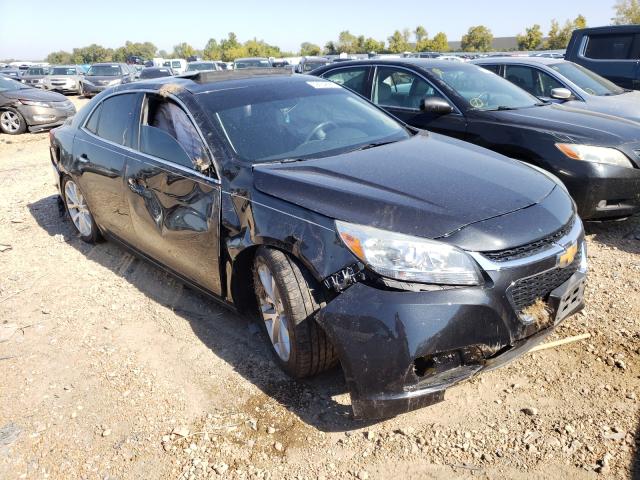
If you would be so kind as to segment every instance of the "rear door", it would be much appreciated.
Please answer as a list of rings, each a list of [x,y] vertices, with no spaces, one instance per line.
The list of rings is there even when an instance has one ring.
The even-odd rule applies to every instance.
[[[78,185],[86,198],[88,205],[98,224],[106,230],[128,242],[135,240],[132,228],[128,205],[125,200],[123,179],[126,165],[126,154],[133,143],[133,128],[142,95],[135,93],[123,93],[109,96],[96,105],[83,124],[76,132],[73,150],[74,161],[73,166]]]
[[[219,262],[219,242],[221,186],[213,171],[211,154],[193,120],[179,100],[147,93],[142,102],[141,114],[137,123],[138,136],[136,145],[128,160],[125,177],[126,195],[137,239],[136,244],[142,252],[189,280],[216,294],[221,294]]]
[[[578,47],[577,62],[610,80],[624,88],[635,89],[640,89],[639,71],[640,47],[640,35],[630,32],[622,33],[591,33],[584,36],[581,43]]]
[[[371,96],[372,101],[409,125],[463,139],[466,135],[466,120],[453,103],[435,86],[424,77],[413,71],[402,67],[392,66],[379,66],[375,68]],[[420,108],[421,100],[430,98],[439,98],[448,102],[454,108],[454,113],[443,115],[422,112]]]

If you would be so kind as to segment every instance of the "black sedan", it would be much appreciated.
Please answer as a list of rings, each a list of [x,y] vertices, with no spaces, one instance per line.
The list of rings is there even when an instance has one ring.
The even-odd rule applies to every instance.
[[[27,86],[17,81],[0,76],[0,132],[7,134],[14,135],[23,133],[28,130],[33,132],[48,129],[60,125],[76,112],[74,105],[63,95],[53,92],[49,92]]]
[[[379,417],[390,416],[442,400],[446,388],[477,373],[503,364],[540,342],[560,322],[582,308],[586,266],[583,227],[569,195],[556,178],[527,165],[458,140],[405,127],[383,111],[349,91],[322,79],[275,70],[249,70],[230,72],[200,72],[192,76],[123,85],[99,94],[67,125],[53,131],[51,153],[61,198],[81,238],[91,243],[103,235],[126,246],[229,307],[258,316],[280,367],[295,377],[311,376],[341,362],[356,416]]]
[[[540,100],[497,75],[475,65],[426,59],[402,59],[398,60],[369,60],[322,67],[312,73],[341,84],[368,98],[408,124],[468,141],[513,158],[533,164],[558,176],[572,194],[582,218],[596,220],[628,217],[640,210],[640,124],[620,118],[551,104]]]

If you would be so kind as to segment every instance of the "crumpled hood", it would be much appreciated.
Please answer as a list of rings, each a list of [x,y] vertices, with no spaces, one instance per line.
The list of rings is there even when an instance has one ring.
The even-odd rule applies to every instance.
[[[23,88],[25,89],[7,91],[3,92],[3,95],[10,98],[49,102],[62,102],[67,101],[66,97],[60,93],[52,92],[35,88]]]
[[[640,123],[630,120],[602,113],[569,106],[552,104],[553,105],[508,111],[487,112],[493,114],[495,121],[514,127],[523,128],[530,128],[543,131],[550,131],[556,136],[576,142],[582,141],[593,145],[616,146],[627,143],[640,141]]]
[[[331,218],[427,238],[437,238],[470,224],[509,213],[539,203],[556,187],[553,181],[528,166],[476,146],[440,135],[415,135],[407,140],[367,150],[287,164],[267,164],[254,166],[254,186],[261,191]]]

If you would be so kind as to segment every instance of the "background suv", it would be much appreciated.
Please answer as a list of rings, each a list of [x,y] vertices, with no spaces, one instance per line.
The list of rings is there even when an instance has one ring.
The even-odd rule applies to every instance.
[[[129,65],[122,63],[98,63],[91,66],[82,81],[80,94],[89,97],[93,96],[112,86],[129,83],[134,81],[136,72],[135,68]]]

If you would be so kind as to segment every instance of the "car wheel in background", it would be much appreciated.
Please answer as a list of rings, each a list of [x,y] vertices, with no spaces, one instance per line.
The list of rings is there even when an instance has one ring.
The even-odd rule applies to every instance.
[[[334,348],[315,319],[315,314],[320,308],[322,301],[322,292],[313,279],[290,257],[278,250],[262,247],[257,253],[254,266],[254,288],[263,325],[271,344],[277,363],[288,373],[294,377],[299,378],[317,374],[335,365],[337,358]]]
[[[3,133],[13,135],[20,134],[25,132],[27,128],[26,122],[24,118],[17,110],[13,109],[8,109],[0,111],[0,129]]]
[[[65,206],[75,228],[78,232],[82,240],[88,243],[96,243],[100,238],[100,233],[96,223],[87,205],[84,197],[76,183],[69,177],[63,178],[63,198]]]

